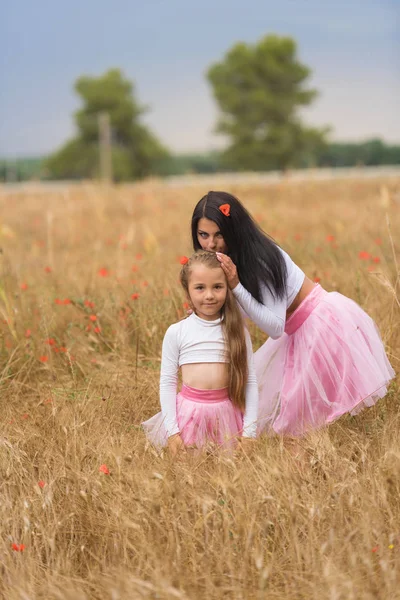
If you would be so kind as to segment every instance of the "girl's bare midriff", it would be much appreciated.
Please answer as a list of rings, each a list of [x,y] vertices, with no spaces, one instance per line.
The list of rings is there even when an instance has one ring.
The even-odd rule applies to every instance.
[[[287,318],[298,308],[301,303],[310,293],[314,288],[316,284],[307,277],[305,277],[304,281],[301,288],[288,310],[287,309],[286,318]]]
[[[226,363],[196,363],[181,366],[182,378],[183,383],[191,387],[198,389],[204,389],[208,390],[213,389],[220,389],[228,386],[229,381],[228,364]]]

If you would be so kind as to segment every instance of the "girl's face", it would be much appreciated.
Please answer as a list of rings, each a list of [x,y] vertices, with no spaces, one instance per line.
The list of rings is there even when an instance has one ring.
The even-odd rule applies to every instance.
[[[210,268],[201,264],[197,264],[192,267],[190,272],[188,286],[189,298],[196,314],[201,318],[210,321],[220,318],[220,312],[225,302],[227,293],[227,285],[226,278],[221,268]]]
[[[197,230],[197,235],[198,241],[202,248],[204,250],[223,253],[227,254],[228,249],[225,243],[224,239],[215,222],[206,218],[201,218],[198,223]]]

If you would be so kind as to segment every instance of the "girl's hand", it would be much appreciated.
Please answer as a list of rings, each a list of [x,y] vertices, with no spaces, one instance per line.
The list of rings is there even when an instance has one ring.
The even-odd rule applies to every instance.
[[[173,435],[168,438],[168,448],[170,453],[172,457],[176,457],[177,455],[185,450],[185,446],[183,441],[179,433]]]
[[[230,289],[234,289],[239,283],[239,277],[238,279],[237,269],[235,265],[230,258],[225,254],[217,252],[216,255],[227,278],[228,284]]]

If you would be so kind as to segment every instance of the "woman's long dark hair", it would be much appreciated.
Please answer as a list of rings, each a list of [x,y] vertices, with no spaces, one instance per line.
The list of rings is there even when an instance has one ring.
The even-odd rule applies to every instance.
[[[221,233],[227,246],[229,255],[237,267],[239,279],[242,284],[258,302],[262,303],[260,284],[265,284],[275,299],[283,298],[286,292],[287,269],[283,256],[276,243],[258,226],[245,208],[237,198],[227,192],[217,191],[211,191],[199,201],[194,210],[191,222],[193,246],[195,250],[201,249],[197,234],[199,219],[204,218],[214,221]],[[225,204],[230,204],[230,216],[225,216],[218,207]]]

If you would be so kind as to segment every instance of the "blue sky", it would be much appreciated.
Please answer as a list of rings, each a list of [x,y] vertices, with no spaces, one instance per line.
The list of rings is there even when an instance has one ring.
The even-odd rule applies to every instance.
[[[120,67],[128,78],[135,82],[139,101],[152,109],[144,118],[161,140],[174,151],[187,151],[217,148],[224,142],[213,133],[218,110],[204,75],[209,65],[221,59],[226,51],[237,41],[253,43],[268,33],[293,36],[297,41],[300,59],[314,70],[310,84],[320,91],[320,98],[304,112],[304,119],[311,125],[332,125],[333,139],[358,140],[378,135],[389,142],[400,142],[400,0],[278,0],[204,0],[195,2],[188,0],[113,0],[70,0],[61,3],[48,0],[14,0],[3,4],[0,25],[0,156],[17,157],[51,152],[75,133],[72,115],[80,103],[73,91],[73,83],[81,74],[98,75],[112,67]]]

